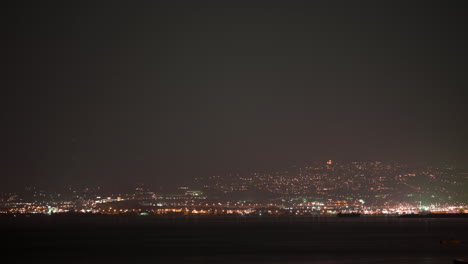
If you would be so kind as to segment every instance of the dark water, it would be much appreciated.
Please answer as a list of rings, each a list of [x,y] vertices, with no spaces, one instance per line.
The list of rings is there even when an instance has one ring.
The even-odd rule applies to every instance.
[[[144,217],[132,218],[120,218],[42,217],[44,218],[0,219],[0,229],[2,240],[7,241],[7,245],[2,247],[2,257],[14,260],[9,263],[329,263],[452,263],[454,258],[468,258],[468,219],[412,219],[364,217],[354,219],[332,218],[195,218],[165,219]],[[464,241],[456,245],[442,245],[439,240],[456,239]]]

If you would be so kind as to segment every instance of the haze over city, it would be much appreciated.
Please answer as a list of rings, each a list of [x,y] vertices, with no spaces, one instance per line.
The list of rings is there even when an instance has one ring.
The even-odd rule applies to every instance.
[[[468,126],[466,9],[461,3],[447,1],[250,1],[148,1],[10,2],[2,7],[2,88],[0,143],[0,232],[9,245],[0,247],[0,255],[17,263],[134,263],[138,262],[205,263],[468,263],[468,192]]]
[[[318,3],[284,4],[272,1],[266,6],[253,3],[212,3],[208,4],[156,2],[134,5],[117,1],[110,5],[95,3],[91,6],[66,3],[46,8],[39,2],[22,8],[19,4],[8,9],[11,23],[6,26],[7,65],[11,73],[4,78],[9,84],[4,96],[1,138],[4,149],[1,166],[2,188],[22,188],[25,184],[42,182],[59,187],[70,183],[125,186],[137,181],[163,184],[238,170],[268,169],[312,161],[333,160],[374,160],[412,162],[447,162],[466,168],[468,154],[466,97],[463,92],[467,82],[465,73],[466,51],[464,11],[446,6],[419,5],[402,8],[397,4],[375,3],[358,8],[349,2],[330,9],[329,5]]]

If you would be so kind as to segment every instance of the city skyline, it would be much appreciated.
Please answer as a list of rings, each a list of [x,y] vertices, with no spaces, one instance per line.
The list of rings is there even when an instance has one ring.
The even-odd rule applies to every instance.
[[[410,166],[406,164],[372,161],[339,162],[329,160],[325,162],[300,166],[291,166],[283,169],[259,170],[198,177],[185,182],[180,182],[176,185],[159,185],[140,183],[134,183],[118,190],[110,184],[97,186],[92,184],[80,185],[70,184],[57,189],[51,189],[44,185],[40,186],[30,185],[21,190],[4,192],[1,197],[3,202],[12,201],[33,202],[55,200],[60,197],[84,202],[89,199],[97,199],[126,200],[129,196],[133,199],[152,200],[160,196],[173,195],[178,196],[186,194],[192,197],[195,192],[197,196],[215,202],[275,202],[288,200],[324,202],[329,200],[354,202],[359,201],[368,205],[379,206],[405,204],[423,204],[427,206],[431,204],[460,204],[468,203],[468,197],[465,190],[468,183],[468,170],[449,166]]]
[[[123,183],[117,185],[112,182],[104,181],[91,180],[87,182],[73,181],[56,183],[42,180],[32,181],[12,186],[4,185],[0,187],[0,191],[8,192],[20,191],[26,187],[37,187],[42,189],[58,191],[68,186],[95,187],[105,187],[109,190],[120,191],[132,189],[137,186],[145,186],[155,188],[174,188],[178,186],[189,185],[193,184],[194,180],[212,177],[212,176],[234,178],[239,177],[239,175],[248,175],[254,173],[264,173],[294,170],[298,168],[311,166],[319,167],[330,162],[334,164],[373,163],[379,163],[396,165],[414,169],[429,168],[450,168],[462,171],[468,170],[463,167],[457,167],[454,162],[424,162],[420,161],[411,163],[394,160],[341,160],[322,159],[324,160],[302,161],[279,166],[245,168],[241,169],[237,168],[230,168],[218,171],[212,174],[198,175],[194,174],[185,176],[183,180],[179,179],[163,183],[159,181],[157,175],[153,177],[149,177],[144,180],[129,180]],[[135,175],[128,174],[129,179],[136,178]]]
[[[460,1],[342,1],[278,0],[258,1],[180,0],[114,1],[8,1],[2,7],[2,59],[0,136],[0,233],[6,242],[0,248],[0,256],[10,263],[221,263],[225,264],[366,263],[394,264],[399,263],[468,263],[468,37],[468,11]]]

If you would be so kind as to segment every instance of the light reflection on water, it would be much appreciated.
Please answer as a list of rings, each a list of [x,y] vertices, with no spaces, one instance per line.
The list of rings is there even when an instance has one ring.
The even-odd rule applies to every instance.
[[[177,257],[167,258],[151,258],[141,259],[137,258],[129,259],[117,259],[107,260],[103,259],[82,261],[72,261],[68,263],[114,263],[118,264],[129,263],[173,263],[177,264],[182,263],[193,263],[197,264],[212,263],[221,263],[232,264],[236,263],[249,264],[283,264],[287,263],[294,264],[308,264],[312,263],[329,264],[352,264],[361,263],[384,264],[412,264],[416,263],[423,264],[452,264],[454,258],[446,257],[423,256],[419,257],[404,256],[402,257],[394,257],[390,256],[384,257],[359,257],[353,256],[345,258],[333,256],[317,258],[312,256],[304,257],[291,256],[285,257],[279,257],[275,258],[266,256],[265,257],[239,256],[224,256],[220,257],[197,257],[181,258]]]
[[[453,263],[453,258],[468,258],[468,219],[416,219],[382,218],[340,219],[335,218],[293,219],[203,219],[179,219],[167,221],[159,221],[149,218],[133,219],[95,220],[69,219],[65,221],[10,223],[0,225],[2,235],[9,241],[13,241],[12,246],[20,244],[28,258],[18,259],[17,263],[29,263],[33,259],[35,263],[66,263],[250,263],[318,263],[333,264],[362,263],[423,263],[446,264]],[[465,242],[458,245],[445,245],[438,243],[443,239],[459,239]]]

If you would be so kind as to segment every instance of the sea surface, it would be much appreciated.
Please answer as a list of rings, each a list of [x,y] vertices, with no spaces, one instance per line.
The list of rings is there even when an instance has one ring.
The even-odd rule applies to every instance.
[[[279,263],[323,263],[327,264],[364,263],[453,263],[454,258],[468,258],[468,218],[453,219],[378,217],[345,218],[325,217],[294,217],[290,218],[270,217],[170,217],[161,218],[147,216],[133,217],[4,217],[0,218],[0,236],[7,244],[1,247],[1,257],[10,261],[3,263]],[[451,245],[441,244],[439,240],[459,239],[463,243]]]

